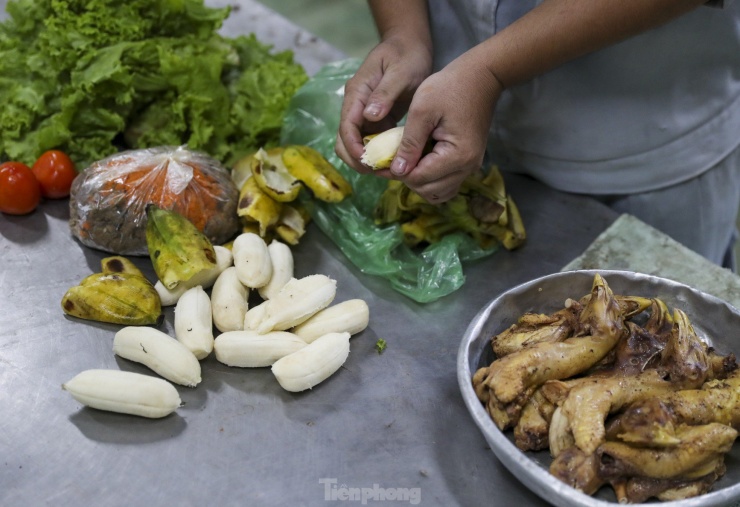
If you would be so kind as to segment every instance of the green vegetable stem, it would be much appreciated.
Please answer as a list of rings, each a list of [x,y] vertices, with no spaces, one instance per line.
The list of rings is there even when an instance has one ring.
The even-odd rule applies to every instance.
[[[379,338],[376,343],[375,345],[376,351],[377,349],[378,354],[382,354],[384,350],[385,350],[387,346],[387,342],[383,339]]]

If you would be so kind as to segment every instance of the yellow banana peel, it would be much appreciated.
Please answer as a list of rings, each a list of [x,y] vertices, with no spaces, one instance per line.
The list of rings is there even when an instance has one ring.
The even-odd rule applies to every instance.
[[[263,191],[274,200],[280,202],[291,202],[297,198],[301,189],[301,183],[287,168],[283,161],[282,155],[283,151],[282,146],[268,150],[259,149],[252,159],[252,176]]]
[[[332,164],[318,151],[308,146],[302,145],[293,145],[285,148],[282,157],[285,166],[292,175],[299,180],[313,193],[314,197],[322,201],[333,203],[340,202],[352,193],[352,188],[350,184]]]
[[[259,226],[256,231],[262,238],[266,237],[269,228],[275,225],[279,219],[283,203],[277,201],[273,199],[266,193],[262,189],[257,183],[256,178],[250,177],[245,182],[240,191],[239,200],[236,213],[247,221],[256,222]]]
[[[412,247],[422,244],[436,243],[444,236],[452,232],[461,231],[471,236],[481,248],[487,249],[492,248],[498,243],[510,250],[521,246],[526,239],[526,231],[519,211],[512,197],[506,193],[502,175],[496,166],[492,166],[488,172],[480,171],[469,176],[462,184],[458,195],[446,202],[438,205],[431,204],[397,180],[391,180],[377,201],[374,211],[374,220],[377,225],[399,224],[406,244]]]
[[[146,207],[147,216],[146,235],[148,251],[156,274],[165,287],[171,290],[181,282],[186,281],[199,272],[216,267],[216,255],[210,240],[194,226],[191,222],[181,215],[173,211],[160,208],[155,205],[151,204]]]
[[[101,263],[103,272],[90,275],[82,280],[80,284],[69,289],[62,298],[61,305],[64,312],[71,316],[87,320],[126,325],[148,325],[161,323],[162,315],[160,298],[154,287],[129,260],[119,256],[103,259]]]

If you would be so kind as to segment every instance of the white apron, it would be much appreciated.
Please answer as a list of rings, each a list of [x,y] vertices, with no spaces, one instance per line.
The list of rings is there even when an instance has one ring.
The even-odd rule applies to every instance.
[[[602,50],[574,60],[528,82],[506,90],[497,105],[489,138],[489,155],[506,171],[525,173],[556,189],[603,197],[604,202],[618,202],[614,196],[655,193],[672,187],[672,199],[683,196],[680,215],[644,212],[645,200],[633,208],[626,203],[635,199],[621,199],[617,210],[632,213],[721,265],[734,231],[740,191],[740,167],[734,154],[740,144],[740,2],[725,1],[722,9],[701,7],[669,23]],[[435,70],[440,68],[466,50],[501,30],[539,4],[539,0],[428,0],[435,51]],[[710,188],[723,188],[722,195],[712,196],[712,208],[697,219],[696,209],[708,207],[696,199]],[[703,191],[691,188],[702,174]],[[722,175],[709,170],[723,164]],[[707,232],[691,234],[692,226]]]

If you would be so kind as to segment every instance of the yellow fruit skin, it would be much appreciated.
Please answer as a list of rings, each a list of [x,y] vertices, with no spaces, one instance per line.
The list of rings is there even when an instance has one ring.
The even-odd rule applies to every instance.
[[[277,223],[281,213],[282,203],[276,201],[267,195],[261,188],[254,177],[250,177],[244,184],[240,192],[237,214],[241,217],[259,224],[259,236],[265,237],[269,228]]]
[[[146,230],[147,246],[154,269],[159,279],[167,289],[172,289],[181,282],[189,279],[196,274],[204,270],[214,268],[216,264],[216,255],[210,240],[203,234],[187,219],[174,211],[162,209],[150,203],[147,207],[147,223]]]
[[[287,168],[282,159],[283,148],[274,148],[268,152],[260,149],[252,159],[252,177],[263,192],[276,201],[281,202],[290,202],[296,200],[302,187],[300,182]],[[279,189],[277,183],[281,183],[283,187]]]
[[[294,206],[290,205],[285,205],[282,211],[279,219],[275,227],[275,233],[285,242],[291,245],[297,245],[301,238],[305,233],[307,223],[310,221],[310,216],[305,208],[299,205]]]
[[[134,274],[121,272],[119,273],[100,273],[91,275],[82,280],[80,285],[70,288],[64,296],[61,303],[63,311],[70,316],[88,320],[128,325],[147,325],[160,323],[162,316],[160,298],[153,286],[145,277]]]
[[[352,193],[352,188],[350,184],[332,164],[317,151],[309,146],[293,145],[285,148],[282,157],[284,163],[289,172],[311,190],[315,197],[321,201],[333,203],[340,202]]]
[[[111,256],[101,260],[101,265],[102,273],[122,273],[140,276],[144,278],[144,274],[128,259],[122,256]]]
[[[231,170],[231,178],[237,188],[242,188],[247,179],[252,176],[252,162],[256,152],[252,152],[237,160],[234,164]]]
[[[519,211],[512,197],[505,192],[504,180],[497,167],[493,165],[487,175],[481,172],[468,176],[462,184],[458,195],[441,205],[431,205],[402,183],[395,180],[389,181],[387,188],[380,196],[374,210],[375,223],[379,225],[399,223],[406,244],[411,247],[422,244],[438,242],[446,234],[459,231],[467,233],[484,249],[492,248],[499,242],[508,250],[516,249],[526,241],[526,231]]]

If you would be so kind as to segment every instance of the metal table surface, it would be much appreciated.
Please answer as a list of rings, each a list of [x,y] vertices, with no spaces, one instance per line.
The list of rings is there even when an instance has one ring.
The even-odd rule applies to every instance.
[[[202,362],[203,382],[195,388],[177,387],[185,405],[164,419],[152,420],[82,408],[60,385],[87,368],[109,368],[149,373],[144,367],[113,356],[112,342],[117,326],[65,318],[59,303],[66,290],[99,269],[99,261],[108,254],[82,246],[69,235],[67,201],[46,201],[32,215],[0,217],[0,505],[6,506],[226,506],[271,505],[280,506],[393,503],[431,505],[548,505],[529,491],[498,462],[467,412],[456,381],[456,356],[461,337],[478,310],[499,293],[522,282],[558,270],[583,251],[618,215],[595,201],[555,192],[525,178],[509,175],[507,185],[520,207],[530,239],[516,252],[500,251],[486,259],[465,265],[467,281],[459,291],[428,305],[417,304],[389,288],[383,280],[362,274],[314,225],[294,251],[297,277],[320,272],[338,280],[337,301],[359,297],[369,302],[370,327],[352,339],[349,359],[338,373],[311,391],[294,395],[281,389],[269,370],[228,368],[210,357]],[[169,307],[162,329],[173,335],[173,311]],[[135,262],[154,280],[149,259],[135,258]],[[389,342],[387,350],[379,355],[373,347],[379,337]],[[270,14],[274,29],[289,23]],[[249,32],[253,25],[239,22],[239,30]],[[243,16],[251,2],[241,2]],[[320,58],[337,56],[330,49]]]

